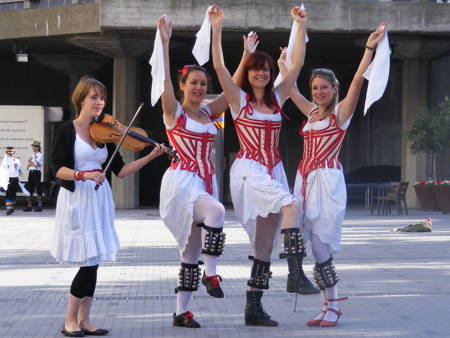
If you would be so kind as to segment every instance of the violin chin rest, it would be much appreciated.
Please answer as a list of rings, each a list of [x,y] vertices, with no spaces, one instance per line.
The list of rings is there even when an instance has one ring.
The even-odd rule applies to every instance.
[[[98,123],[102,122],[105,116],[105,114],[102,110],[102,112],[94,118],[94,122]]]

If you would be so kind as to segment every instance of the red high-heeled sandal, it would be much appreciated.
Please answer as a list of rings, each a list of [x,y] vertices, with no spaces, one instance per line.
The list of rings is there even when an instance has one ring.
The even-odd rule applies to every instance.
[[[335,313],[337,316],[337,317],[336,321],[334,321],[322,320],[319,325],[321,327],[334,327],[337,325],[341,315],[343,314],[340,310],[336,310],[332,308],[328,307],[326,311],[330,311]],[[328,302],[337,302],[349,299],[346,297],[341,297],[343,298],[329,299],[328,298]]]
[[[323,319],[315,319],[307,321],[307,326],[320,326],[320,324],[322,320]],[[325,316],[326,312],[326,310],[322,310],[321,313],[323,313],[323,317]],[[328,303],[326,302],[322,305],[327,306],[328,306]]]
[[[319,325],[321,327],[332,327],[336,326],[339,321],[339,319],[342,315],[342,313],[340,310],[336,310],[330,307],[326,310],[329,311],[334,312],[337,316],[336,320],[335,321],[327,320],[322,320]],[[338,302],[349,299],[346,297],[342,297],[340,298],[329,298],[328,301],[331,302]]]

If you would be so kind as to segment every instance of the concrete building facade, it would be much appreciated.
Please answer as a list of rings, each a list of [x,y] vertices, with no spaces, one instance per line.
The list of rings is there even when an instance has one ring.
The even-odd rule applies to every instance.
[[[71,108],[70,95],[78,79],[85,74],[92,74],[107,85],[109,93],[107,110],[113,112],[119,120],[128,121],[140,102],[147,104],[137,124],[148,131],[150,136],[157,140],[165,140],[160,102],[153,109],[150,105],[151,76],[148,62],[153,46],[157,19],[165,13],[173,24],[173,33],[170,46],[172,79],[183,65],[195,63],[191,51],[206,9],[211,4],[207,1],[163,0],[43,0],[26,1],[0,0],[0,105],[41,105]],[[390,79],[384,97],[373,106],[366,117],[362,116],[364,89],[357,108],[340,157],[346,173],[361,167],[373,165],[393,165],[401,167],[401,179],[412,183],[429,175],[425,154],[411,155],[405,133],[411,126],[420,109],[438,104],[450,93],[450,4],[427,1],[392,1],[313,0],[303,2],[309,13],[308,32],[310,40],[307,46],[306,62],[299,79],[299,86],[304,93],[308,93],[308,77],[312,68],[325,67],[333,69],[341,83],[340,96],[345,94],[359,63],[369,33],[381,22],[389,24],[389,36],[392,52]],[[287,44],[291,25],[290,8],[299,2],[289,0],[224,0],[219,3],[226,13],[223,33],[225,60],[231,72],[237,67],[242,51],[242,35],[251,30],[257,31],[261,39],[260,48],[277,58],[279,47]],[[160,180],[169,160],[162,158],[151,163],[137,175],[121,180],[112,180],[117,207],[135,207],[141,205],[157,205]],[[283,126],[281,150],[289,181],[293,181],[302,146],[298,131],[302,118],[293,104],[287,102],[285,109],[290,118]],[[225,173],[239,147],[231,120],[227,116],[224,144]],[[440,177],[450,177],[450,161],[448,153],[439,159],[438,172]],[[28,63],[17,63],[15,57],[19,51],[27,52],[29,59]],[[206,67],[211,70],[215,93],[221,90],[213,73],[211,64],[207,62]],[[410,188],[407,199],[410,206],[416,206],[415,193]],[[133,160],[138,155],[123,149],[124,160]],[[45,142],[50,145],[54,125],[51,127]],[[224,193],[227,201],[227,175],[225,175]]]

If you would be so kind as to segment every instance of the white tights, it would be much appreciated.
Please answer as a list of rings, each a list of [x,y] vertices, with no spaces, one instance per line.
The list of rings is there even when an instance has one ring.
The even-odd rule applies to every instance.
[[[201,195],[194,204],[194,221],[191,227],[191,232],[186,246],[182,253],[180,249],[181,262],[191,264],[197,264],[203,245],[206,236],[206,232],[204,229],[197,226],[198,223],[203,223],[209,227],[218,228],[223,228],[225,213],[225,207],[218,201],[209,195]],[[178,291],[177,296],[177,303],[176,314],[178,315],[187,311],[188,311],[188,305],[192,292],[190,291]],[[217,274],[216,272],[217,256],[204,255],[205,273],[208,276],[213,276]]]
[[[326,261],[331,257],[330,248],[328,244],[322,242],[317,234],[312,234],[311,243],[312,249],[312,253],[314,257],[316,263],[321,263]],[[328,306],[324,305],[324,311],[328,307],[330,307],[334,309],[339,310],[338,302],[329,302],[328,299],[334,299],[338,298],[337,284],[334,286],[321,291],[323,299],[323,303],[328,303]],[[321,312],[315,319],[323,320],[336,321],[337,315],[333,312],[329,311],[325,314]]]

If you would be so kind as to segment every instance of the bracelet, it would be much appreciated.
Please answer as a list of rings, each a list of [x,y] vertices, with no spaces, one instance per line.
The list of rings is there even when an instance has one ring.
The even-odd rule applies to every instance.
[[[79,180],[84,181],[86,180],[84,176],[85,172],[83,171],[75,171],[74,176],[75,180]]]
[[[374,51],[375,49],[375,47],[371,47],[367,45],[366,44],[366,49],[371,50],[369,51]]]

